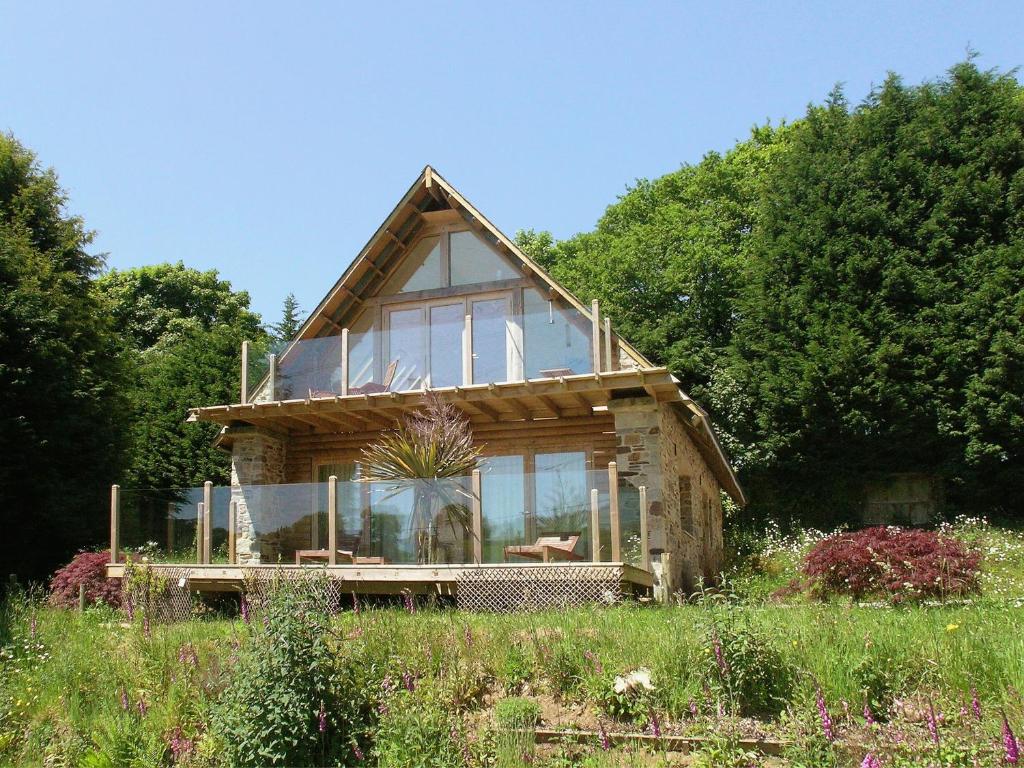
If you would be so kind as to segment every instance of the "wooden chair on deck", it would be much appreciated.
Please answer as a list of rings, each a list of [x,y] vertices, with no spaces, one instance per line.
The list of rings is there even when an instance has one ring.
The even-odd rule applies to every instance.
[[[338,539],[337,559],[338,563],[356,563],[357,553],[360,542],[360,535],[340,535]],[[330,555],[329,549],[305,549],[296,551],[295,559],[296,565],[302,565],[302,560],[309,560],[329,563]]]
[[[396,359],[389,363],[383,382],[379,384],[372,382],[359,386],[350,387],[348,391],[349,395],[362,394],[370,394],[388,391],[394,379],[397,369],[399,361]],[[340,393],[309,388],[309,399],[322,398],[333,398]]]
[[[546,563],[559,558],[572,561],[584,560],[583,556],[575,553],[575,549],[580,539],[582,534],[578,532],[570,533],[553,533],[541,535],[533,545],[516,545],[504,547],[504,558],[507,563],[510,556],[518,556],[523,558],[541,561]]]

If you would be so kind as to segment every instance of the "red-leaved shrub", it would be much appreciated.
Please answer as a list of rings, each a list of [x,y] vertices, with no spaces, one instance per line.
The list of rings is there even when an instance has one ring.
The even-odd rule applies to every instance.
[[[76,555],[71,562],[57,571],[51,579],[49,600],[54,606],[70,608],[78,606],[79,597],[79,585],[84,583],[86,602],[91,605],[101,601],[107,604],[119,606],[121,602],[120,580],[107,578],[105,566],[109,561],[109,550],[99,552],[82,552]]]
[[[806,556],[802,570],[809,580],[812,592],[819,597],[842,594],[858,599],[870,596],[881,597],[893,602],[960,597],[979,591],[979,567],[981,555],[956,539],[931,531],[879,526],[848,533],[839,533],[822,540]]]

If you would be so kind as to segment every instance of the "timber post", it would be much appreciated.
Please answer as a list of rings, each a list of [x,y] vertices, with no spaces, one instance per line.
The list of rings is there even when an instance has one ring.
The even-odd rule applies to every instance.
[[[482,499],[481,495],[482,489],[480,469],[473,469],[471,477],[471,492],[473,551],[474,563],[478,564],[482,563]]]
[[[203,564],[203,543],[204,535],[203,531],[205,519],[204,503],[200,501],[197,506],[196,541],[196,560],[197,564]]]
[[[462,380],[463,385],[466,386],[473,384],[473,376],[472,353],[473,348],[472,339],[472,314],[465,314],[462,344],[462,355],[463,359]]]
[[[212,513],[213,509],[212,496],[212,481],[207,481],[204,483],[203,498],[204,509],[203,522],[203,557],[202,562],[205,564],[210,564],[212,559]]]
[[[174,502],[168,502],[167,506],[166,533],[166,546],[168,554],[173,553],[175,546],[175,526],[176,506]]]
[[[593,373],[597,373],[601,372],[601,326],[599,312],[599,303],[597,299],[593,299],[591,304],[592,320],[592,343]]]
[[[650,556],[648,542],[649,535],[648,528],[648,512],[647,489],[644,484],[639,487],[639,496],[640,550],[640,564],[644,570],[650,571]]]
[[[616,462],[612,461],[608,466],[609,490],[609,503],[611,538],[611,561],[616,562],[621,562],[621,533],[617,467]]]
[[[121,507],[120,486],[114,483],[111,487],[110,528],[110,563],[119,563],[120,547],[120,527]]]
[[[270,400],[274,401],[278,400],[276,392],[277,390],[276,384],[277,380],[277,375],[278,359],[276,354],[269,354],[269,361],[268,388]]]
[[[236,563],[236,550],[237,534],[236,530],[237,522],[237,501],[233,500],[229,502],[228,525],[228,563],[232,565]]]
[[[347,396],[349,391],[349,328],[343,328],[341,332],[341,396]]]
[[[241,369],[240,386],[241,392],[240,403],[244,405],[248,403],[248,372],[249,360],[250,342],[246,340],[242,342],[241,355]]]
[[[605,366],[604,370],[609,372],[613,370],[612,359],[612,340],[611,321],[609,317],[605,316],[603,320],[604,328],[604,350]]]
[[[331,567],[337,565],[337,528],[338,506],[337,502],[338,498],[338,478],[332,474],[328,479],[328,508],[327,512],[328,516],[327,524],[328,542],[328,563]]]

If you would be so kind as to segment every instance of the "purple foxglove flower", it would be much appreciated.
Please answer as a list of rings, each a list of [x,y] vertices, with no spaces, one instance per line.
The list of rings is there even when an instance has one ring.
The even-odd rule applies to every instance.
[[[725,660],[719,636],[718,636],[717,632],[713,634],[713,649],[717,667],[723,679],[727,677],[729,673],[729,667],[727,661]]]
[[[127,618],[129,622],[134,621],[134,608],[133,604],[131,600],[126,598],[124,601],[124,607]]]
[[[603,722],[599,723],[599,739],[602,750],[607,751],[611,749],[611,743],[607,732],[605,729]]]
[[[689,709],[690,713],[693,718],[697,718],[699,713],[697,705],[694,699],[692,697],[689,701]]]
[[[661,730],[660,721],[656,712],[651,708],[649,716],[649,725],[651,730],[651,734],[656,738],[661,738]]]
[[[121,707],[123,711],[128,711],[130,707],[129,697],[126,689],[122,686],[120,693],[120,701]]]
[[[936,715],[932,701],[930,699],[929,702],[928,711],[926,720],[930,736],[933,742],[937,745],[940,743],[937,720]]]
[[[244,592],[240,598],[240,611],[241,617],[244,623],[249,624],[250,622],[250,616],[249,603]]]
[[[411,592],[405,592],[403,595],[405,609],[409,614],[415,613],[415,603],[412,596]]]
[[[327,716],[323,700],[321,700],[318,715],[318,731],[322,734],[326,732],[327,728]]]
[[[597,674],[602,674],[603,670],[603,666],[596,654],[589,650],[584,650],[584,656],[591,664],[596,675]]]
[[[1015,735],[1010,726],[1005,711],[1002,714],[1002,739],[1005,753],[1004,758],[1005,763],[1012,765],[1017,765],[1020,760],[1020,747]]]
[[[467,649],[473,647],[473,635],[471,630],[468,625],[464,629],[464,639]]]
[[[868,702],[865,702],[863,710],[863,714],[865,721],[866,725],[870,726],[875,724],[875,720],[874,718]]]
[[[354,591],[353,593],[353,610],[354,614],[359,615],[361,612],[361,605],[357,595]],[[358,748],[358,745],[355,746]]]
[[[357,760],[361,761],[365,761],[365,755],[360,746],[357,742],[353,742],[352,749],[353,749],[353,753]]]
[[[868,753],[864,758],[861,764],[860,768],[881,768],[881,764],[878,758],[872,753]]]
[[[143,696],[140,696],[137,706],[140,717],[145,717],[148,711],[148,705],[143,694]]]
[[[978,695],[977,690],[973,685],[971,691],[971,708],[976,720],[981,721],[982,719],[982,711]]]
[[[825,737],[830,742],[835,742],[835,737],[832,720],[827,708],[823,693],[819,685],[816,688],[816,704]]]
[[[405,671],[402,675],[403,683],[406,688],[409,692],[413,692],[415,689],[415,679],[412,673]]]

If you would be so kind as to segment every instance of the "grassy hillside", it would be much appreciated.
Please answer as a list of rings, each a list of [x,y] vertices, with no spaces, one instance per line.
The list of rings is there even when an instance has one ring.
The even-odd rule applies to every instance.
[[[821,604],[796,595],[781,601],[763,599],[795,576],[799,554],[813,532],[788,540],[768,535],[733,565],[730,590],[676,608],[640,605],[511,616],[465,614],[442,608],[363,605],[326,620],[307,615],[293,596],[246,620],[213,614],[188,623],[150,626],[101,606],[79,614],[20,599],[7,604],[0,697],[0,754],[5,765],[156,765],[217,766],[274,763],[274,749],[293,756],[275,764],[412,766],[569,765],[858,765],[869,751],[889,766],[1002,764],[1001,711],[1015,730],[1024,730],[1024,639],[1018,629],[1024,614],[1024,541],[1019,534],[964,520],[952,532],[985,547],[985,593],[976,600],[956,605],[895,608],[838,601]],[[674,734],[710,739],[688,757],[653,746],[603,748],[599,734],[577,744],[534,748],[515,736],[508,724],[536,718],[548,728]],[[750,754],[740,737],[785,741],[778,757]],[[820,705],[827,711],[835,741],[827,740]],[[244,752],[247,739],[266,751],[261,757]]]

